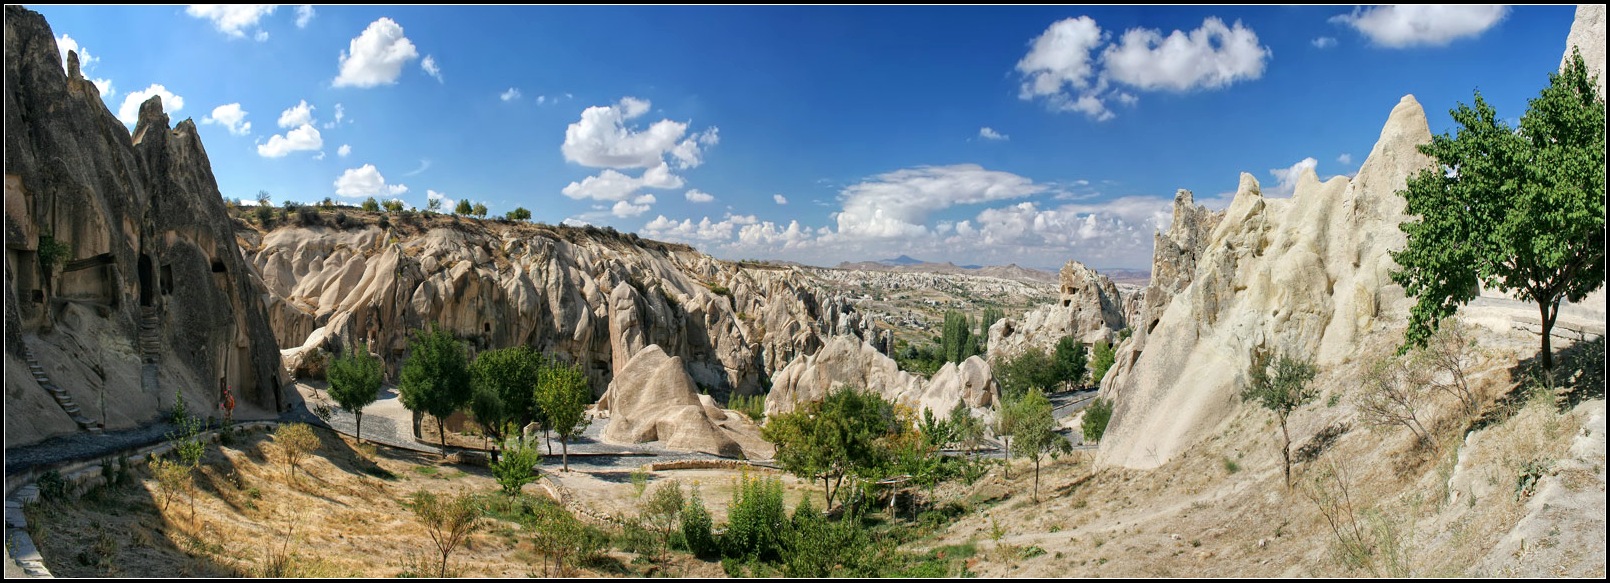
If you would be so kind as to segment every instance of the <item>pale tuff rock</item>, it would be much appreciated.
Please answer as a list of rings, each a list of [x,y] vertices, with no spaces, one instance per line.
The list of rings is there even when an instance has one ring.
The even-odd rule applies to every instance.
[[[1101,444],[1099,459],[1102,464],[1135,468],[1155,468],[1216,429],[1237,404],[1236,391],[1255,347],[1261,346],[1315,361],[1323,369],[1355,358],[1369,332],[1402,325],[1410,303],[1388,274],[1395,266],[1388,254],[1407,243],[1398,225],[1405,220],[1403,199],[1395,194],[1413,174],[1431,164],[1415,147],[1432,139],[1423,110],[1412,96],[1405,96],[1392,111],[1378,141],[1352,181],[1339,176],[1321,184],[1311,169],[1300,177],[1292,200],[1262,198],[1255,179],[1245,173],[1232,203],[1210,235],[1188,286],[1171,298],[1134,363],[1106,376],[1101,393],[1116,400],[1114,417]]]
[[[710,396],[700,394],[697,385],[688,374],[680,357],[668,356],[658,345],[647,345],[627,360],[595,407],[599,415],[608,418],[601,438],[608,443],[628,444],[655,442],[668,449],[701,452],[730,457],[769,458],[774,451],[758,437],[759,428],[744,415],[721,409]]]
[[[243,407],[269,410],[288,407],[295,391],[284,391],[274,341],[262,302],[263,292],[243,261],[196,126],[188,119],[172,127],[158,97],[142,103],[134,136],[106,107],[92,83],[84,79],[73,54],[64,69],[52,31],[41,15],[17,6],[5,7],[5,171],[7,404],[6,445],[20,445],[78,431],[81,426],[30,374],[10,375],[10,370],[27,371],[22,348],[30,349],[50,383],[71,395],[81,416],[112,429],[127,429],[156,419],[180,391],[194,408],[209,412],[218,403],[220,383],[231,386]],[[41,271],[38,253],[45,234],[67,247],[67,256],[48,274]]]
[[[1149,284],[1139,293],[1128,296],[1125,301],[1125,312],[1133,334],[1115,349],[1115,360],[1107,376],[1128,374],[1145,348],[1148,336],[1174,297],[1189,286],[1195,273],[1198,260],[1204,254],[1212,233],[1224,216],[1224,212],[1215,212],[1193,202],[1193,194],[1188,190],[1177,190],[1173,206],[1173,216],[1169,231],[1156,233],[1154,237],[1154,256]],[[1246,188],[1255,188],[1255,182],[1242,184]]]
[[[1055,304],[1031,311],[1018,318],[1005,318],[989,326],[988,355],[991,360],[1016,354],[1029,347],[1050,351],[1063,336],[1073,336],[1088,346],[1102,340],[1110,342],[1116,339],[1117,332],[1125,327],[1123,300],[1117,288],[1110,279],[1076,261],[1069,261],[1060,272],[1059,298]]]
[[[790,413],[799,403],[823,400],[831,393],[845,387],[870,390],[893,402],[905,404],[917,411],[928,409],[943,418],[959,401],[967,404],[975,416],[991,418],[990,408],[998,398],[999,388],[993,379],[988,363],[976,355],[959,364],[947,363],[928,381],[899,369],[895,361],[877,350],[871,344],[851,336],[836,336],[815,354],[798,358],[773,376],[773,386],[766,399],[766,415]]]
[[[1561,67],[1562,71],[1570,58],[1572,47],[1579,47],[1589,76],[1597,76],[1597,89],[1600,96],[1604,97],[1605,90],[1606,36],[1605,5],[1578,5],[1573,23],[1567,38],[1565,51],[1562,56]]]

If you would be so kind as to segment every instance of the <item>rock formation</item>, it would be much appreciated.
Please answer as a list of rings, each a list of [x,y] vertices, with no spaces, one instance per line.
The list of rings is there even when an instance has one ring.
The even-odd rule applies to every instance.
[[[1224,216],[1223,212],[1214,212],[1194,203],[1192,192],[1182,189],[1177,191],[1173,206],[1173,215],[1169,230],[1154,235],[1154,257],[1151,269],[1151,279],[1144,289],[1125,300],[1125,314],[1133,329],[1132,335],[1116,347],[1114,364],[1107,374],[1127,374],[1145,348],[1148,337],[1175,296],[1187,288],[1195,275],[1198,259],[1205,253],[1211,234]]]
[[[1566,47],[1562,56],[1561,70],[1571,57],[1572,47],[1578,47],[1582,54],[1589,76],[1597,76],[1597,90],[1602,98],[1605,92],[1606,36],[1605,5],[1578,5],[1573,23],[1567,38]]]
[[[957,402],[963,402],[974,411],[974,415],[989,418],[993,415],[989,409],[998,398],[999,388],[993,379],[989,364],[976,355],[959,364],[947,363],[927,381],[899,369],[895,361],[877,350],[870,344],[852,336],[836,336],[815,354],[798,358],[773,376],[773,386],[766,398],[766,415],[789,413],[798,403],[823,400],[830,393],[846,386],[870,390],[893,402],[902,403],[916,410],[929,409],[939,416],[947,415]]]
[[[1415,147],[1431,139],[1423,109],[1410,95],[1394,107],[1378,141],[1353,180],[1337,176],[1322,184],[1311,169],[1299,177],[1294,196],[1288,200],[1262,198],[1255,178],[1243,173],[1235,199],[1209,237],[1189,285],[1170,300],[1133,366],[1106,376],[1101,393],[1115,400],[1115,413],[1100,448],[1100,463],[1135,468],[1156,467],[1215,430],[1237,404],[1235,394],[1256,346],[1310,358],[1323,369],[1351,359],[1370,342],[1398,338],[1410,303],[1388,274],[1395,266],[1388,253],[1404,246],[1406,239],[1397,226],[1406,219],[1403,199],[1395,194],[1411,175],[1431,163]]]
[[[241,405],[273,411],[287,407],[294,396],[282,390],[278,356],[259,288],[250,277],[194,123],[186,119],[171,129],[158,97],[142,103],[133,136],[106,108],[95,86],[83,78],[72,52],[65,72],[52,30],[39,14],[14,5],[5,7],[5,67],[6,391],[7,445],[26,444],[84,429],[125,429],[153,419],[182,391],[192,410],[209,411],[218,403],[221,385],[231,386]],[[46,267],[40,259],[58,254],[63,257]]]
[[[605,442],[627,444],[657,441],[663,448],[702,452],[729,457],[770,458],[774,450],[758,437],[758,427],[743,414],[722,410],[709,395],[699,393],[697,385],[688,374],[680,357],[668,356],[658,345],[648,345],[635,353],[623,366],[596,405],[595,410],[608,421],[602,435]]]
[[[1126,326],[1123,314],[1123,299],[1113,281],[1076,261],[1069,261],[1060,272],[1059,298],[1055,304],[1031,311],[1018,318],[1002,319],[989,327],[988,354],[990,359],[1016,354],[1029,346],[1049,351],[1062,337],[1072,335],[1087,346],[1102,340],[1110,341],[1116,340],[1117,332]]]

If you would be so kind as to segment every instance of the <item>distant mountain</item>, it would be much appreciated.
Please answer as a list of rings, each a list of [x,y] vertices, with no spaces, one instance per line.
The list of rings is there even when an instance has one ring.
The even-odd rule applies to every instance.
[[[942,263],[924,262],[903,255],[898,258],[878,261],[846,262],[838,264],[837,269],[871,271],[954,274],[993,277],[1011,280],[1038,283],[1057,283],[1059,276],[1054,272],[1022,267],[1015,264],[1004,266],[985,266],[973,265],[959,266],[949,262]]]

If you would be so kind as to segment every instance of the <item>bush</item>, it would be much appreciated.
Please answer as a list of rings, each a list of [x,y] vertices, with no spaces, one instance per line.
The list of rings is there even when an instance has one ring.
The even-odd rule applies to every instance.
[[[521,221],[528,220],[532,217],[530,211],[522,207],[517,207],[516,209],[507,212],[505,215],[506,219]]]
[[[320,445],[320,441],[310,426],[302,423],[290,423],[280,425],[273,434],[274,442],[281,448],[283,457],[289,466],[290,475],[294,479],[296,469],[303,458]]]
[[[1084,440],[1091,443],[1100,441],[1110,421],[1113,410],[1112,402],[1098,397],[1086,408],[1081,427]]]
[[[70,491],[69,485],[60,473],[56,470],[48,470],[35,479],[35,484],[39,492],[40,497],[48,501],[57,502],[65,501]]]
[[[663,537],[669,538],[675,526],[677,518],[683,511],[686,505],[686,498],[680,482],[673,480],[665,482],[661,482],[653,491],[643,506],[643,512],[650,525],[659,530]]]
[[[783,486],[779,479],[772,477],[752,478],[745,472],[740,475],[728,507],[728,527],[722,541],[726,555],[732,557],[753,557],[765,560],[774,560],[779,556],[786,519],[783,497]]]
[[[165,458],[159,458],[150,463],[150,468],[157,481],[162,501],[162,509],[165,510],[179,493],[185,490],[190,476],[189,468],[172,460]]]
[[[738,395],[734,395],[729,399],[728,408],[734,410],[744,413],[756,422],[760,422],[764,419],[765,399],[765,395],[756,395],[750,396]]]
[[[362,210],[369,212],[377,212],[380,208],[379,202],[375,198],[371,196],[364,201],[361,206]]]
[[[274,211],[272,207],[264,204],[261,204],[254,208],[254,215],[259,224],[265,228],[271,226],[274,215]]]
[[[391,225],[388,215],[381,214],[378,218],[377,225],[382,229],[389,229]]]
[[[397,199],[392,199],[381,203],[381,206],[388,212],[396,213],[404,210],[404,205],[402,201]]]
[[[1099,385],[1107,372],[1115,362],[1115,351],[1112,345],[1102,339],[1094,345],[1092,354],[1091,371],[1091,384]]]
[[[317,208],[310,206],[298,206],[295,210],[298,222],[301,226],[317,226],[323,224],[321,216]]]
[[[344,211],[338,211],[334,214],[333,221],[336,226],[343,229],[347,227],[348,217]]]
[[[517,495],[525,484],[534,482],[537,478],[535,467],[541,463],[542,457],[537,448],[523,444],[506,449],[501,454],[499,460],[491,465],[492,472],[505,493],[512,496]]]
[[[481,510],[470,495],[464,494],[447,497],[439,497],[427,491],[421,490],[413,493],[411,506],[420,521],[425,527],[441,556],[438,577],[446,577],[450,554],[461,544],[481,525]]]
[[[39,237],[38,246],[38,257],[42,269],[47,275],[51,273],[70,256],[71,250],[70,246],[64,242],[58,241],[50,234],[44,234]]]
[[[712,520],[702,501],[697,485],[689,493],[689,498],[680,515],[681,527],[685,545],[689,552],[702,559],[714,558],[719,552],[718,542],[712,532]]]

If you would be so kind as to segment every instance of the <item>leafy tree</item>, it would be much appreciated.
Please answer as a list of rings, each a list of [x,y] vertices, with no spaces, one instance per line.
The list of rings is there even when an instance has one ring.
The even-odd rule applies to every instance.
[[[964,314],[954,311],[946,311],[944,318],[941,346],[941,354],[946,362],[960,363],[968,357],[978,353],[976,344],[973,340],[970,323]]]
[[[1054,350],[1052,360],[1054,364],[1057,378],[1065,384],[1065,388],[1082,385],[1087,371],[1087,358],[1085,346],[1073,336],[1066,336],[1059,340]]]
[[[370,212],[377,212],[380,208],[380,203],[372,196],[366,199],[361,205],[362,210]]]
[[[516,209],[506,212],[505,216],[510,220],[528,220],[532,217],[530,211],[522,207],[517,207]]]
[[[866,532],[861,527],[861,511],[854,508],[835,522],[826,519],[806,498],[796,507],[786,533],[787,544],[783,548],[781,558],[783,575],[792,578],[823,578],[833,575],[836,567],[858,568],[867,559],[869,542]]]
[[[1282,432],[1283,442],[1283,455],[1286,487],[1290,489],[1290,437],[1287,423],[1290,413],[1298,407],[1313,400],[1317,395],[1317,391],[1308,385],[1317,371],[1311,363],[1290,357],[1284,354],[1272,357],[1268,351],[1260,347],[1253,351],[1252,364],[1248,372],[1248,378],[1239,395],[1243,401],[1254,402],[1276,414]]]
[[[498,460],[491,464],[491,470],[504,493],[510,496],[518,495],[524,485],[533,482],[537,479],[535,468],[542,462],[542,457],[535,447],[521,443],[503,451]]]
[[[851,387],[846,387],[831,394],[823,401],[800,404],[793,412],[772,417],[762,429],[762,437],[778,445],[775,459],[784,470],[804,479],[823,481],[826,504],[830,508],[846,476],[881,466],[889,456],[880,438],[897,431],[892,405],[876,393]]]
[[[1058,366],[1051,356],[1039,348],[1029,347],[1013,356],[999,359],[992,368],[993,374],[1001,386],[1003,396],[1015,399],[1024,396],[1032,389],[1047,391],[1054,389],[1062,380]]]
[[[271,195],[265,190],[260,190],[257,194],[256,199],[259,207],[264,207],[271,206]]]
[[[396,199],[391,199],[380,204],[387,212],[396,213],[402,211],[404,207],[404,203],[400,200]]]
[[[330,209],[334,209],[336,205],[331,197],[325,197],[320,204],[323,208]]]
[[[471,409],[477,421],[490,436],[501,443],[508,437],[505,430],[512,425],[516,428],[523,427],[537,418],[536,389],[539,385],[540,373],[547,360],[542,354],[528,347],[518,346],[482,352],[470,365],[470,374],[473,391]]]
[[[1093,360],[1091,364],[1091,380],[1093,384],[1099,384],[1104,377],[1106,373],[1115,362],[1115,350],[1112,345],[1105,340],[1100,340],[1093,346]]]
[[[461,494],[441,497],[424,490],[418,490],[412,495],[411,506],[420,522],[425,526],[428,534],[437,547],[441,557],[439,576],[445,578],[450,554],[481,526],[481,511],[470,494]]]
[[[1017,432],[1023,416],[1021,402],[1023,398],[1014,398],[1003,395],[992,429],[995,435],[1002,440],[1004,451],[1009,455],[1012,450],[1011,443],[1012,438]],[[1005,477],[1010,479],[1010,456],[1005,461]]]
[[[1549,336],[1562,298],[1576,303],[1601,286],[1605,278],[1606,197],[1605,106],[1576,49],[1562,73],[1549,75],[1550,84],[1530,103],[1517,131],[1502,120],[1477,91],[1474,108],[1461,104],[1449,113],[1460,126],[1455,135],[1439,135],[1418,149],[1438,162],[1410,179],[1402,192],[1408,213],[1419,218],[1399,225],[1409,240],[1406,248],[1391,255],[1400,268],[1391,277],[1416,299],[1402,352],[1412,345],[1424,345],[1440,321],[1477,296],[1477,281],[1504,292],[1518,291],[1539,306],[1541,326],[1541,357],[1546,370],[1554,366]]]
[[[477,202],[472,206],[471,214],[479,218],[484,218],[487,214],[487,208],[483,203]]]
[[[178,465],[182,470],[183,479],[175,480],[169,475],[168,480],[181,482],[188,494],[192,523],[195,518],[195,491],[196,487],[194,474],[201,464],[209,442],[203,435],[205,427],[202,418],[189,414],[182,391],[176,391],[175,403],[173,409],[173,422],[178,427],[178,431],[168,433],[167,437],[178,460]],[[178,475],[180,470],[168,470],[173,474]]]
[[[1004,312],[998,308],[992,307],[988,307],[983,312],[979,324],[978,336],[981,344],[988,340],[989,328],[995,323],[1005,317]]]
[[[417,331],[409,346],[409,355],[402,366],[398,388],[402,405],[417,413],[427,413],[437,420],[442,446],[446,450],[444,419],[461,408],[471,397],[471,383],[464,346],[449,332],[433,326],[430,332]]]
[[[357,438],[361,443],[362,410],[377,399],[382,380],[382,367],[379,359],[370,354],[366,346],[353,346],[342,356],[331,363],[325,373],[329,385],[328,392],[331,398],[344,410],[356,416]]]
[[[295,479],[295,472],[301,460],[320,445],[320,441],[308,425],[301,423],[288,423],[279,426],[274,433],[274,443],[279,446],[288,465],[291,478]]]
[[[455,214],[462,215],[469,215],[473,210],[472,203],[467,199],[461,199],[457,204],[454,210]]]
[[[1019,417],[1015,429],[1016,444],[1010,451],[1017,456],[1033,459],[1035,465],[1034,500],[1038,501],[1037,497],[1041,460],[1048,453],[1053,459],[1062,454],[1071,452],[1071,445],[1058,431],[1051,404],[1038,388],[1029,391],[1019,404]]]
[[[549,424],[549,428],[560,437],[562,445],[562,456],[564,471],[568,471],[568,441],[578,436],[590,423],[590,417],[584,412],[592,400],[592,390],[581,368],[576,365],[556,363],[550,363],[540,368],[538,388],[535,397]]]
[[[702,500],[699,487],[696,483],[689,494],[689,499],[680,514],[680,520],[685,542],[689,551],[699,558],[713,558],[720,550],[712,531],[712,519]]]
[[[427,210],[430,211],[435,212],[440,210],[442,205],[442,199],[438,197],[439,198],[428,198],[427,203]]]
[[[1086,442],[1099,442],[1108,426],[1114,409],[1113,401],[1097,397],[1085,410],[1081,425],[1082,434]]]
[[[652,526],[660,531],[664,537],[669,538],[675,527],[678,516],[682,513],[686,504],[686,496],[680,482],[676,480],[662,482],[655,487],[643,505],[643,511]]]
[[[787,518],[784,506],[782,481],[777,478],[766,476],[753,477],[746,471],[741,473],[734,488],[728,507],[728,527],[721,540],[727,556],[736,558],[753,557],[765,560],[773,560],[777,558],[783,542],[783,531],[787,525]]]
[[[981,422],[971,414],[970,408],[963,402],[958,402],[949,413],[948,420],[954,442],[966,449],[970,456],[983,437],[984,429]]]

